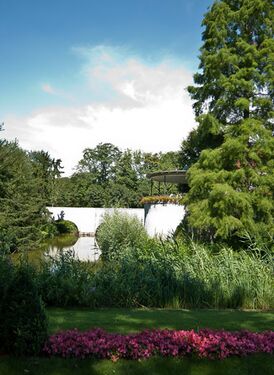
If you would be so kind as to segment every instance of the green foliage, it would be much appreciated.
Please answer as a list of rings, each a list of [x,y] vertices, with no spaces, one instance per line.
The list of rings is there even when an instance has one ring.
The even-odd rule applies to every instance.
[[[200,59],[200,72],[193,77],[196,85],[188,88],[191,97],[194,101],[194,108],[199,124],[182,146],[182,160],[193,167],[189,168],[188,177],[190,189],[184,201],[187,209],[186,222],[197,237],[202,240],[225,241],[238,248],[239,242],[246,232],[257,241],[272,244],[274,231],[273,220],[273,200],[274,172],[273,158],[274,150],[273,127],[274,79],[273,71],[274,61],[273,23],[274,11],[273,3],[269,0],[250,0],[236,2],[232,0],[221,0],[215,2],[203,20],[204,31]]]
[[[108,244],[107,259],[94,265],[80,262],[73,257],[73,253],[61,254],[57,260],[50,259],[41,272],[39,278],[40,289],[43,297],[49,305],[60,306],[76,305],[96,308],[109,307],[140,307],[177,308],[228,308],[269,309],[274,307],[273,280],[271,257],[262,257],[254,252],[235,252],[227,247],[207,247],[194,243],[176,242],[169,240],[162,242],[152,239],[138,239],[138,246],[130,248],[128,239],[132,238],[132,232],[123,232],[126,240],[120,235],[119,243],[115,237],[111,244],[111,238],[107,236]]]
[[[104,207],[106,202],[106,195],[105,188],[101,185],[95,182],[93,175],[87,172],[77,173],[70,177],[61,178],[56,181],[55,190],[56,195],[57,199],[56,204],[57,206],[66,207]]]
[[[63,167],[61,165],[61,159],[52,159],[49,154],[50,153],[43,151],[32,151],[28,153],[28,155],[31,161],[33,170],[33,175],[37,182],[40,194],[48,205],[54,205],[56,200],[56,190],[55,186],[56,182],[56,179],[61,177]]]
[[[10,259],[6,256],[2,254],[0,254],[0,332],[3,332],[5,328],[5,322],[3,317],[4,317],[6,307],[4,301],[6,301],[9,288],[13,280],[14,276],[14,268],[12,263]],[[4,341],[2,340],[1,339],[0,345],[0,349],[3,349],[3,345]]]
[[[210,113],[224,125],[238,122],[249,117],[258,118],[267,122],[271,127],[273,91],[273,50],[274,46],[273,37],[273,4],[271,0],[251,0],[235,2],[234,0],[220,0],[215,2],[205,16],[202,24],[205,28],[203,34],[203,44],[200,57],[200,72],[195,74],[194,80],[197,85],[188,88],[192,98],[195,100],[194,107],[197,116],[206,113]]]
[[[74,234],[78,232],[78,228],[77,227],[73,222],[67,220],[63,220],[61,219],[59,220],[58,220],[54,223],[56,227],[58,235],[59,234]]]
[[[43,299],[47,304],[57,306],[93,306],[93,265],[82,262],[75,258],[75,253],[71,250],[66,252],[60,251],[57,256],[48,258],[42,263],[38,277],[38,286]]]
[[[109,143],[101,143],[93,149],[88,148],[84,150],[83,155],[83,159],[81,159],[78,166],[78,170],[81,172],[87,172],[94,176],[95,181],[100,184],[104,184],[112,178],[114,171],[116,165],[121,155],[121,151],[115,146]]]
[[[213,116],[208,114],[209,115],[200,115],[197,119],[199,125],[197,129],[192,130],[186,140],[182,142],[180,157],[181,164],[187,169],[194,163],[197,161],[203,149],[213,149],[219,146],[223,141],[223,132],[221,124]]]
[[[150,181],[146,178],[146,174],[153,171],[162,170],[167,170],[180,168],[179,153],[175,152],[159,153],[155,154],[138,151],[133,151],[128,149],[123,152],[113,145],[108,143],[104,144],[101,143],[93,149],[88,149],[84,150],[83,158],[79,161],[76,173],[68,179],[68,177],[56,179],[54,187],[55,204],[61,206],[90,207],[141,207],[140,200],[143,196],[150,194]],[[174,184],[169,187],[169,193],[177,193],[178,189]],[[159,191],[155,185],[152,193],[155,194]]]
[[[1,294],[0,307],[0,314],[1,342],[2,350],[17,355],[32,355],[39,354],[47,338],[47,320],[44,308],[37,290],[34,271],[25,262],[16,268],[9,263],[8,260],[2,258],[0,262],[1,264],[1,280],[0,290]]]
[[[161,244],[155,244],[142,255],[130,249],[115,262],[107,264],[95,274],[95,281],[96,289],[95,296],[96,306],[135,306],[185,308],[203,307],[218,308],[273,308],[273,280],[270,267],[258,257],[252,256],[243,252],[237,255],[230,249],[223,248],[216,254],[212,254],[209,249],[193,244],[187,250],[184,245],[179,246],[169,243]]]
[[[98,229],[96,234],[96,238],[102,253],[101,258],[102,256],[103,261],[110,261],[120,257],[122,252],[129,248],[135,248],[142,249],[148,240],[148,236],[144,227],[137,217],[133,217],[126,214],[115,211],[113,214],[105,214],[103,220]]]
[[[33,174],[32,164],[25,151],[20,148],[16,142],[8,142],[1,139],[0,146],[0,247],[0,251],[13,251],[28,247],[37,242],[41,237],[41,231],[43,226],[47,221],[45,206],[45,202],[41,196],[39,189],[39,185]]]
[[[247,231],[256,239],[271,244],[274,233],[273,220],[273,193],[274,179],[273,168],[274,140],[270,131],[261,126],[261,122],[254,120],[245,120],[242,124],[231,128],[222,145],[216,149],[203,151],[198,162],[191,167],[188,174],[190,190],[185,199],[188,211],[188,221],[191,227],[199,233],[200,238],[212,240],[216,239],[225,240],[239,247],[239,241]]]
[[[59,234],[56,226],[54,222],[54,221],[51,220],[42,226],[41,231],[41,236],[42,238],[47,240],[52,238],[58,235]]]
[[[272,258],[265,248],[254,248],[250,246],[250,251],[240,251],[236,252],[227,246],[198,244],[189,240],[183,239],[161,241],[149,238],[138,220],[116,212],[112,215],[106,215],[103,222],[98,230],[97,237],[102,253],[102,260],[95,264],[81,262],[74,257],[73,251],[65,253],[61,252],[57,259],[49,258],[44,264],[39,274],[39,288],[45,301],[50,305],[57,306],[69,306],[76,305],[94,307],[137,307],[144,306],[148,307],[193,308],[203,307],[216,308],[235,308],[266,309],[274,307],[273,269]]]

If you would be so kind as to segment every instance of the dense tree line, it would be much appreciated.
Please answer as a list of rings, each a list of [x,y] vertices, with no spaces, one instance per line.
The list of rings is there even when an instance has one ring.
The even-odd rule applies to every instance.
[[[117,147],[109,143],[101,143],[92,149],[85,149],[82,158],[77,165],[76,172],[70,177],[61,178],[56,180],[54,194],[50,203],[58,206],[99,207],[141,207],[140,200],[143,196],[150,195],[151,191],[150,181],[146,178],[146,174],[153,171],[175,169],[180,167],[179,152],[155,153],[146,153],[139,151],[133,151],[129,149],[122,151]],[[177,186],[169,186],[169,192],[177,192]],[[153,185],[153,193],[158,193],[158,185]]]

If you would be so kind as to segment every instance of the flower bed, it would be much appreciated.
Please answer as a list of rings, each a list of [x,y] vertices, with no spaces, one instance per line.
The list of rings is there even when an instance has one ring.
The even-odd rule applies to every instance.
[[[59,356],[65,358],[74,357],[83,359],[88,357],[118,360],[119,358],[134,359],[148,358],[155,355],[174,357],[180,357],[196,355],[202,358],[216,359],[222,359],[233,355],[242,356],[254,353],[272,353],[274,350],[274,331],[269,331],[258,333],[254,333],[247,331],[241,331],[231,332],[222,330],[216,331],[205,329],[201,330],[197,333],[193,331],[157,330],[149,330],[134,334],[125,335],[108,333],[101,329],[97,328],[89,331],[83,332],[76,330],[65,331],[51,336],[43,349],[44,354],[51,356]]]

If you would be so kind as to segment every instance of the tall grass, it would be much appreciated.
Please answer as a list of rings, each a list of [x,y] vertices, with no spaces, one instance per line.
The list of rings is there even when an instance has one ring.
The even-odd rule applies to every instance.
[[[184,305],[217,307],[240,308],[260,308],[264,309],[273,306],[274,299],[273,288],[273,279],[270,266],[259,257],[253,254],[248,254],[243,251],[238,253],[228,248],[221,249],[218,254],[213,254],[204,246],[191,243],[189,252],[182,258],[181,265],[181,273],[183,280],[184,288],[184,292],[182,296],[182,301]]]
[[[43,300],[49,305],[64,307],[67,306],[91,306],[92,304],[93,276],[93,269],[97,266],[90,263],[81,262],[78,258],[75,257],[75,252],[72,250],[66,252],[60,251],[56,257],[49,257],[42,261],[40,266],[36,274],[36,281]]]
[[[257,253],[243,251],[237,252],[227,247],[216,249],[190,241],[183,241],[177,242],[171,239],[163,241],[148,238],[143,228],[139,229],[140,223],[116,212],[114,216],[107,216],[100,229],[99,240],[103,253],[103,260],[94,267],[84,267],[82,263],[67,255],[61,257],[53,263],[47,262],[39,276],[42,295],[47,303],[53,305],[78,305],[95,307],[138,307],[142,306],[153,307],[186,308],[227,308],[268,309],[274,307],[273,265],[270,258],[262,257]]]
[[[224,308],[267,309],[274,306],[273,279],[270,267],[266,262],[255,256],[244,253],[235,253],[230,249],[224,248],[217,254],[213,254],[205,247],[191,243],[187,251],[183,245],[176,248],[169,244],[163,243],[157,245],[143,256],[129,248],[118,261],[104,266],[96,272],[94,279],[96,286],[96,296],[95,305],[100,306],[137,306],[160,307],[187,308],[199,307]]]

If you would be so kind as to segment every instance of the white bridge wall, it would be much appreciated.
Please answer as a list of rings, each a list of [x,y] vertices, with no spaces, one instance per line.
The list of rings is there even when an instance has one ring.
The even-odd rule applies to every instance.
[[[159,203],[155,204],[145,204],[145,227],[148,234],[152,237],[159,236],[165,239],[168,235],[172,235],[175,231],[177,227],[181,222],[185,214],[185,210],[183,206],[172,203]]]
[[[47,207],[52,216],[56,221],[62,210],[64,213],[64,219],[71,221],[76,224],[80,233],[91,233],[95,234],[98,227],[102,221],[103,215],[106,213],[110,213],[116,211],[129,214],[135,216],[144,224],[144,208],[137,209],[123,208],[97,208],[75,207]]]
[[[130,209],[132,208],[108,208],[64,207],[46,207],[50,212],[52,217],[56,220],[62,211],[64,212],[64,219],[71,221],[76,224],[80,233],[90,233],[95,234],[96,231],[102,220],[105,213],[110,213],[116,211],[136,216],[145,227],[148,234],[152,237],[157,236],[166,237],[174,232],[185,215],[185,211],[183,205],[170,204],[145,204],[145,210],[142,208]]]

